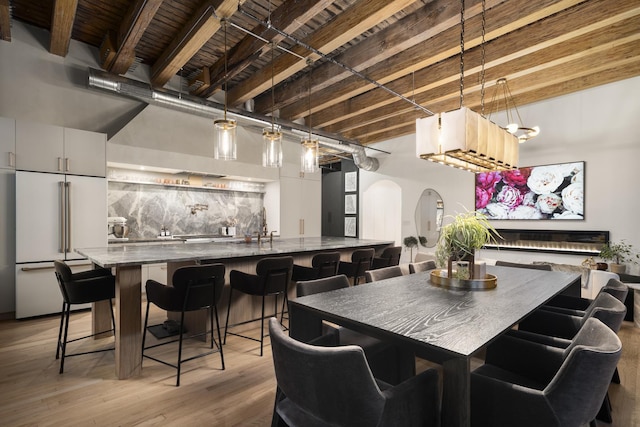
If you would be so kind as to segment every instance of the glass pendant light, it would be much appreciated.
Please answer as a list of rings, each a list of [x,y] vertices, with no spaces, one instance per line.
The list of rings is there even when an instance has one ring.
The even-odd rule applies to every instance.
[[[271,88],[272,96],[271,127],[263,129],[263,167],[282,167],[282,134],[279,127],[275,125],[274,118],[275,105],[274,84],[274,53],[275,45],[271,45],[272,84]]]
[[[308,117],[309,129],[308,136],[301,141],[301,173],[313,173],[317,171],[318,167],[318,140],[312,138],[311,129],[311,77],[309,73],[308,101],[309,103],[309,113]]]
[[[224,108],[224,118],[220,119],[214,120],[214,158],[221,160],[236,160],[237,152],[236,131],[237,125],[235,120],[227,118],[227,86],[228,82],[227,63],[227,23],[225,19],[221,21],[224,28],[224,41],[225,49],[224,72],[225,70],[224,79],[225,79],[224,86],[225,97]]]

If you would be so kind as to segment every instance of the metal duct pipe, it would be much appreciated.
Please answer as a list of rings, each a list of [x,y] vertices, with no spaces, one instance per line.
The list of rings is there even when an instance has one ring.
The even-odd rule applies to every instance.
[[[165,89],[159,90],[152,88],[149,84],[89,67],[88,87],[113,93],[147,103],[209,118],[213,118],[222,114],[224,110],[224,105],[219,103]],[[351,154],[356,166],[367,171],[376,171],[379,166],[378,159],[366,156],[365,147],[358,143],[321,130],[313,129],[313,135],[334,141],[319,140],[319,144],[325,146]],[[254,112],[227,108],[227,114],[241,121],[263,125],[271,125],[271,118]],[[284,131],[290,131],[309,132],[305,126],[294,122],[278,119],[278,123]]]

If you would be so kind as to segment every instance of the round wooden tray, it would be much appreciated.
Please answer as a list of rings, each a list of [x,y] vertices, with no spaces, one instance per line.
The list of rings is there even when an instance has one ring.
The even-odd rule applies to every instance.
[[[443,287],[467,290],[486,290],[495,288],[497,285],[497,276],[487,273],[485,279],[474,279],[470,280],[451,278],[447,278],[447,270],[442,269],[442,270],[437,269],[431,271],[430,282],[435,285]]]

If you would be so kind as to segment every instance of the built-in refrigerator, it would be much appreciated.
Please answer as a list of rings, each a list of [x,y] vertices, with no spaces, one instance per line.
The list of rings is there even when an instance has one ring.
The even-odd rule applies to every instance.
[[[66,260],[74,272],[92,269],[91,263],[75,252],[75,248],[107,246],[107,183],[106,178],[23,171],[17,171],[15,179],[16,185],[16,318],[30,317],[60,312],[62,305],[62,297],[55,277],[53,265],[53,260]]]

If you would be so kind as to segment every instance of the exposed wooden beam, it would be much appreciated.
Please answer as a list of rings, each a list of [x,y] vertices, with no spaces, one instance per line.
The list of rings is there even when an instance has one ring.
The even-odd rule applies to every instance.
[[[9,0],[0,0],[0,39],[6,41],[11,41],[11,21]]]
[[[554,61],[555,66],[541,67],[534,72],[527,73],[520,77],[509,77],[509,85],[517,105],[524,105],[528,103],[619,80],[633,76],[640,68],[640,57],[628,54],[640,48],[640,38],[631,36],[626,44],[612,43],[610,50],[595,48],[588,54],[577,55],[573,61]],[[421,114],[414,111],[408,106],[397,102],[348,120],[351,124],[343,124],[336,127],[349,129],[341,132],[345,137],[368,143],[375,142],[381,132],[385,133],[392,128],[401,128],[411,124]],[[465,95],[465,106],[480,112],[481,97],[479,85],[473,85]],[[432,106],[438,111],[446,111],[460,107],[456,96],[441,96]],[[490,115],[494,107],[489,102],[486,106],[486,115]],[[570,91],[570,85],[564,84],[565,80],[574,82]],[[328,131],[336,131],[336,128],[329,127]]]
[[[415,0],[398,0],[391,2],[387,0],[361,0],[340,14],[332,21],[322,27],[304,40],[306,44],[323,53],[328,54],[374,26],[410,5]],[[272,67],[268,65],[253,75],[242,84],[231,89],[228,97],[230,105],[238,105],[254,97],[271,87]],[[289,54],[278,57],[273,65],[274,79],[277,83],[291,76],[306,67],[306,61]],[[299,46],[295,46],[292,50],[305,58],[318,59],[316,55]]]
[[[67,55],[77,8],[78,0],[55,0],[53,7],[51,23],[51,28],[50,53],[64,57]]]
[[[361,71],[387,59],[415,45],[426,42],[440,32],[453,27],[459,28],[460,22],[460,4],[449,0],[436,0],[429,3],[386,28],[370,36],[336,56],[337,61],[347,65],[357,71]],[[302,78],[279,87],[276,92],[275,109],[281,109],[297,101],[302,100],[296,107],[282,112],[293,120],[302,117],[298,109],[308,101],[304,100],[308,91],[308,78]],[[352,76],[352,73],[330,62],[326,62],[313,70],[313,79],[310,91],[313,94]],[[264,94],[255,98],[255,111],[264,112],[271,108],[271,97]],[[480,0],[473,0],[474,4],[467,4],[467,19],[481,12]],[[489,0],[486,7],[491,7],[505,0]],[[291,112],[298,111],[297,115]]]
[[[453,26],[435,35],[423,43],[411,47],[398,54],[364,70],[364,74],[385,85],[399,78],[404,77],[411,82],[413,73],[454,56],[460,52],[460,26]],[[497,5],[486,12],[487,28],[486,40],[491,40],[531,24],[544,17],[551,16],[565,8],[582,2],[585,0],[542,0],[534,2],[526,0],[511,0]],[[334,105],[373,89],[373,85],[356,76],[349,76],[328,88],[314,97],[315,110],[329,109]],[[465,50],[481,45],[481,16],[477,14],[468,18],[466,22]],[[280,109],[281,116],[293,120],[306,115],[306,109],[302,100]],[[314,121],[320,125],[329,124],[325,119],[318,119],[314,112]],[[459,72],[459,66],[453,65],[452,72]],[[409,84],[409,95],[415,89]],[[423,80],[416,77],[418,84]]]
[[[334,2],[334,0],[287,0],[271,14],[271,21],[273,26],[287,33],[292,34],[305,24],[309,20]],[[231,79],[240,73],[254,61],[270,50],[270,46],[252,35],[247,35],[229,51],[228,58],[227,74],[226,79]],[[220,88],[225,79],[224,70],[224,57],[221,57],[216,63],[209,68],[209,72],[212,77],[211,87],[198,90],[192,94],[205,97],[209,97]],[[283,40],[283,36],[259,23],[251,32],[273,42],[278,43]]]
[[[213,1],[205,1],[191,19],[174,40],[153,65],[151,69],[151,83],[155,86],[164,86],[180,69],[219,29],[221,25],[219,18],[226,18],[231,16],[243,0],[215,0]]]
[[[585,6],[568,12],[574,25],[574,31],[569,34],[563,34],[559,25],[562,16],[551,17],[549,22],[536,23],[487,44],[487,58],[486,77],[488,86],[493,85],[498,78],[505,77],[512,79],[539,72],[544,69],[555,68],[557,76],[564,78],[570,75],[567,70],[558,67],[571,62],[569,69],[593,69],[600,58],[618,56],[623,58],[636,57],[633,53],[640,35],[637,30],[640,26],[640,7],[614,11],[612,17],[589,15]],[[334,117],[333,124],[325,127],[326,132],[343,132],[372,122],[375,115],[384,118],[386,112],[395,111],[399,113],[410,106],[402,107],[400,102],[380,92],[371,91],[325,111],[328,116]],[[459,91],[456,85],[447,82],[455,82],[451,71],[456,61],[452,59],[420,71],[419,82],[431,76],[430,84],[424,85],[417,91],[416,101],[432,109],[444,100],[457,98]],[[477,93],[479,78],[481,53],[477,47],[468,56],[469,74],[466,79]],[[594,63],[574,61],[587,56]],[[485,112],[491,111],[494,107],[486,101]],[[410,90],[410,83],[405,82],[405,87],[397,90]],[[526,84],[533,87],[535,79]],[[314,115],[314,121],[323,119]],[[545,76],[545,85],[550,77]],[[546,33],[541,32],[543,28],[547,29]],[[464,99],[468,100],[467,90]],[[370,111],[372,115],[362,114]]]
[[[152,20],[162,3],[162,0],[136,0],[130,7],[121,24],[116,38],[117,48],[115,54],[111,57],[109,62],[102,64],[103,68],[115,74],[125,74],[135,59],[135,48],[147,27]]]

